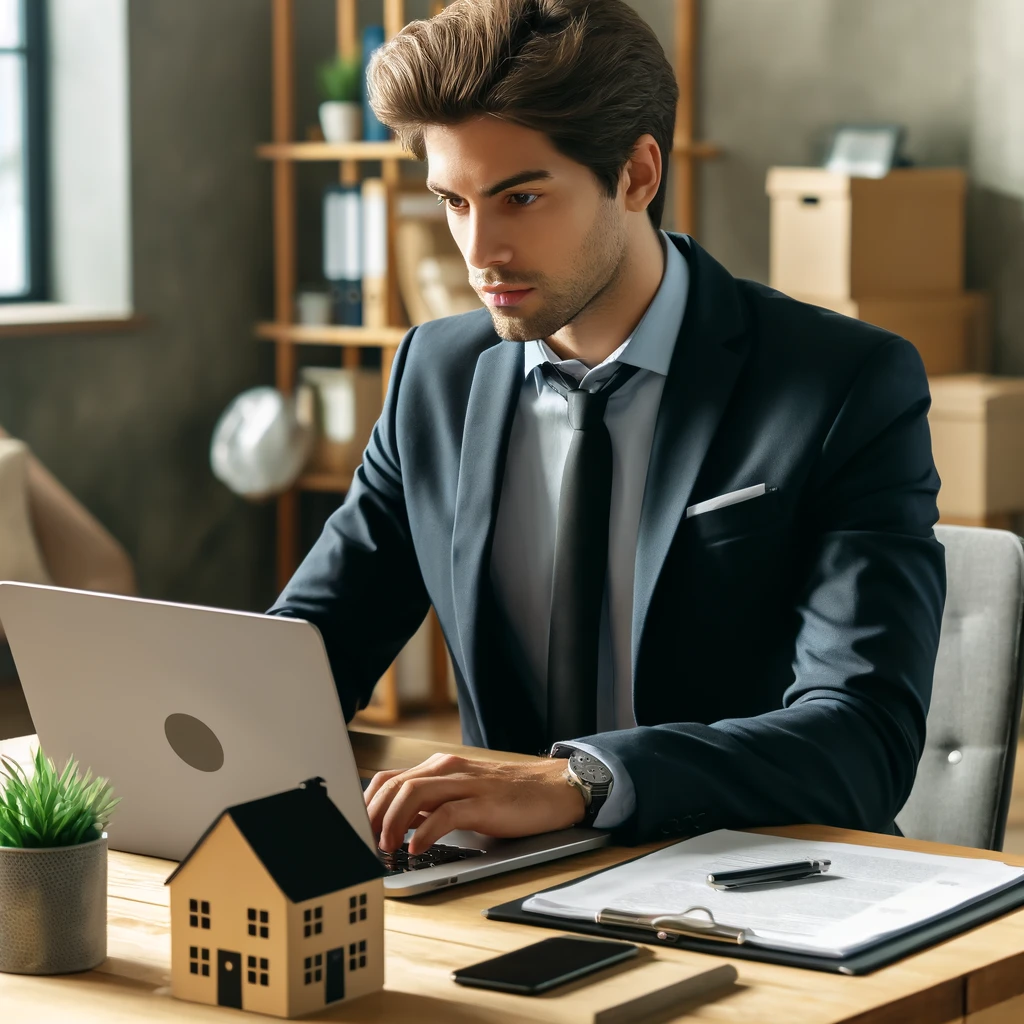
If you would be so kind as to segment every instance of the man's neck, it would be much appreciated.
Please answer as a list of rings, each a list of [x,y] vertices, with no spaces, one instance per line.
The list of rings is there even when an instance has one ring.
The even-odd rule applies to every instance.
[[[624,272],[614,287],[589,306],[575,320],[544,341],[561,360],[578,359],[589,367],[596,366],[610,356],[636,328],[653,300],[660,286],[665,268],[665,256],[660,235],[657,231],[644,231],[624,263]]]

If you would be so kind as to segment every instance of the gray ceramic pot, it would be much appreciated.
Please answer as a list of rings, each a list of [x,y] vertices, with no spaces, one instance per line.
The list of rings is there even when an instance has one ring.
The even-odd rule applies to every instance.
[[[87,970],[97,966],[106,958],[107,844],[104,837],[91,842],[74,846],[40,849],[0,848],[0,971],[25,974],[57,974]]]

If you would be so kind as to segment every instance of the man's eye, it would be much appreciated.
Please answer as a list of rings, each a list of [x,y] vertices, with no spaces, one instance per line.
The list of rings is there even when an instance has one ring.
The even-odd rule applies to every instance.
[[[518,206],[526,206],[533,205],[533,201],[539,198],[536,194],[528,193],[519,193],[515,194],[510,194],[508,198],[513,199],[524,199],[529,201],[523,202],[518,202],[511,204]],[[449,202],[462,201],[456,197],[437,196],[437,205],[441,206]],[[460,210],[464,208],[460,207],[450,206],[449,209],[456,210]]]

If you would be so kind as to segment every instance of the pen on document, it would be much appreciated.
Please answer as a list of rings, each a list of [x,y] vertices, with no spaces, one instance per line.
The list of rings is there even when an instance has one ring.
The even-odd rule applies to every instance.
[[[728,889],[760,883],[795,880],[827,872],[831,863],[829,859],[813,859],[737,870],[713,872],[707,875],[707,885],[717,889]]]

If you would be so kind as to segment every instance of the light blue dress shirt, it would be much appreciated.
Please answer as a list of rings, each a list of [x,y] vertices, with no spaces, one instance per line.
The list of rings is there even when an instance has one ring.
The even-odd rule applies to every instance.
[[[572,434],[565,399],[544,382],[540,367],[548,361],[590,388],[611,374],[619,362],[637,366],[638,372],[609,397],[605,417],[612,444],[612,483],[609,534],[608,569],[599,639],[597,731],[635,727],[632,696],[631,633],[636,546],[642,500],[656,418],[666,377],[685,310],[689,285],[689,264],[663,230],[659,234],[666,260],[661,285],[636,328],[610,356],[592,369],[579,360],[560,360],[541,339],[524,343],[524,382],[512,426],[490,564],[492,586],[531,670],[530,695],[543,722],[547,715],[546,680],[555,532],[562,473]],[[611,829],[630,817],[636,804],[633,783],[619,760],[612,753],[565,738],[569,746],[591,752],[610,768],[614,779],[611,792],[594,825]]]

